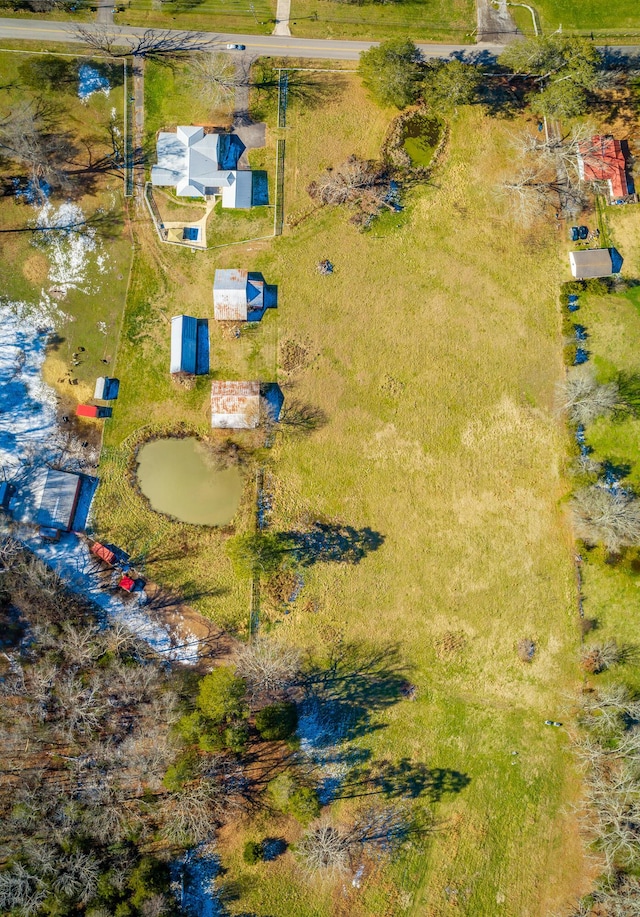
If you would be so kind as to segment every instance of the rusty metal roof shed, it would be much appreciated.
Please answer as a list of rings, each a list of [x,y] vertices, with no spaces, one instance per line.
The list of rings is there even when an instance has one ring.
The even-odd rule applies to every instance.
[[[264,302],[264,283],[259,274],[249,274],[247,270],[233,269],[216,269],[213,289],[214,317],[219,321],[246,321],[248,317],[248,311],[262,310]]]
[[[260,421],[260,382],[230,382],[213,381],[211,388],[211,427],[216,428],[239,429],[251,429],[257,427]]]

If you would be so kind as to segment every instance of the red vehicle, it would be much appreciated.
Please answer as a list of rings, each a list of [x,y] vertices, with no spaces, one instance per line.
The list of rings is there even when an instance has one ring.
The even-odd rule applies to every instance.
[[[118,586],[127,592],[131,593],[135,586],[135,580],[125,574],[123,575],[118,584]]]

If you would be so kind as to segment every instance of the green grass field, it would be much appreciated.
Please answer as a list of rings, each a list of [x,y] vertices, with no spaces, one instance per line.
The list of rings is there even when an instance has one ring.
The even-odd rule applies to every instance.
[[[446,915],[453,908],[470,917],[546,917],[586,888],[585,861],[571,805],[580,785],[566,731],[544,728],[545,718],[568,719],[577,677],[578,634],[571,540],[565,517],[564,430],[553,409],[555,383],[563,374],[557,290],[564,273],[554,230],[519,231],[504,210],[495,188],[512,166],[510,140],[515,123],[489,120],[479,109],[461,110],[452,126],[449,147],[431,184],[409,192],[404,213],[381,218],[368,233],[359,233],[342,210],[314,210],[305,188],[321,169],[338,165],[350,155],[376,156],[392,115],[372,105],[353,76],[316,78],[304,104],[292,103],[288,117],[285,201],[288,228],[280,239],[200,254],[160,245],[148,226],[138,226],[132,283],[116,369],[122,385],[118,409],[106,431],[96,523],[105,536],[148,558],[147,575],[184,591],[201,610],[226,626],[246,630],[249,601],[247,585],[234,580],[224,549],[225,535],[169,522],[150,512],[128,483],[132,446],[143,431],[177,426],[206,433],[208,385],[201,379],[191,392],[175,387],[168,375],[169,319],[179,311],[211,318],[211,286],[215,267],[246,266],[278,285],[279,307],[237,340],[211,322],[213,377],[278,379],[286,398],[322,411],[327,423],[310,436],[280,435],[266,457],[274,530],[305,530],[313,521],[351,527],[351,538],[363,548],[359,562],[318,562],[304,568],[303,592],[287,615],[265,608],[261,626],[322,656],[330,646],[362,644],[399,659],[418,696],[368,710],[365,728],[342,748],[373,760],[441,770],[444,786],[418,796],[435,814],[439,828],[425,844],[410,848],[389,867],[368,870],[360,890],[308,885],[289,853],[272,863],[248,868],[241,860],[242,841],[258,831],[296,841],[294,825],[269,819],[230,827],[219,842],[235,913],[266,915]],[[520,663],[515,649],[524,636],[538,647],[532,665]],[[250,526],[250,489],[235,528]],[[333,276],[318,275],[316,264],[327,257],[335,264]],[[337,812],[356,804],[346,799]]]
[[[633,0],[618,0],[614,3],[608,4],[593,0],[538,0],[530,5],[537,11],[541,28],[546,33],[557,30],[561,25],[563,31],[580,33],[588,35],[592,32],[598,42],[605,42],[607,37],[620,38],[628,37],[637,39],[640,34],[640,22],[637,3]],[[527,34],[534,34],[530,13],[523,9],[515,9],[511,11],[515,16],[518,27]]]
[[[585,617],[597,622],[596,628],[586,639],[598,642],[614,639],[620,644],[637,645],[638,627],[638,590],[640,586],[640,565],[637,551],[629,552],[624,560],[616,564],[605,563],[600,550],[585,552],[585,563],[583,567]],[[640,373],[640,360],[635,343],[640,332],[640,287],[633,287],[625,292],[603,296],[580,295],[580,308],[574,318],[588,329],[590,360],[600,381],[612,381],[620,371],[633,376]],[[640,421],[628,416],[617,420],[600,419],[587,429],[587,443],[593,449],[592,458],[628,470],[623,482],[637,492],[640,487]],[[605,208],[604,215],[612,242],[624,256],[623,277],[636,282],[640,274],[640,212],[637,207]],[[640,665],[617,667],[598,678],[599,682],[623,681],[640,690]]]
[[[370,2],[362,4],[337,2],[339,0],[292,0],[290,21],[292,33],[298,36],[318,38],[354,38],[380,40],[404,35],[418,41],[454,41],[458,43],[473,43],[472,32],[476,25],[475,4],[470,0],[413,0],[409,2],[385,4]]]
[[[273,29],[276,5],[275,0],[255,0],[249,3],[242,0],[172,0],[168,3],[157,0],[126,0],[118,6],[115,21],[124,24],[147,27],[233,32],[248,34],[270,34]]]

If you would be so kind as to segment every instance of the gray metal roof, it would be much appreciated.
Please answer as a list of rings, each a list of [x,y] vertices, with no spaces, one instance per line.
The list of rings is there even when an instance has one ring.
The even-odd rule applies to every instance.
[[[583,279],[603,277],[613,274],[613,267],[611,254],[608,248],[601,249],[591,249],[569,252],[570,263],[573,275],[577,279]]]
[[[48,468],[42,484],[42,488],[38,502],[36,520],[40,526],[64,530],[69,530],[72,524],[80,488],[81,480],[78,475]]]

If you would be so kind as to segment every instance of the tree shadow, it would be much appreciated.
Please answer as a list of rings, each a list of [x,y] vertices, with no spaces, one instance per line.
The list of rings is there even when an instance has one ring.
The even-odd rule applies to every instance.
[[[459,793],[468,786],[471,781],[467,774],[447,768],[430,768],[426,764],[412,761],[405,756],[398,762],[385,761],[375,765],[369,770],[354,774],[352,778],[345,782],[337,795],[341,798],[353,798],[371,795],[380,795],[388,799],[426,799],[433,804],[439,802],[444,795]]]
[[[322,408],[308,404],[296,399],[285,402],[279,417],[280,428],[284,432],[302,435],[309,435],[325,426],[328,421],[328,417]]]
[[[623,371],[617,374],[615,381],[622,401],[626,408],[626,412],[623,410],[620,414],[622,417],[627,412],[636,417],[640,416],[640,374]]]
[[[384,536],[368,527],[360,529],[344,524],[315,522],[310,530],[305,532],[296,531],[284,533],[283,537],[292,545],[292,552],[298,564],[305,567],[327,562],[357,564],[369,553],[379,549],[384,542]]]
[[[321,73],[287,70],[286,91],[288,104],[299,104],[308,109],[319,108],[338,98],[346,90],[346,78],[337,73],[332,73],[330,82],[323,78]],[[266,62],[261,62],[254,66],[251,77],[251,85],[257,98],[252,107],[256,120],[263,120],[262,116],[256,117],[257,113],[277,103],[280,91],[279,71]]]

